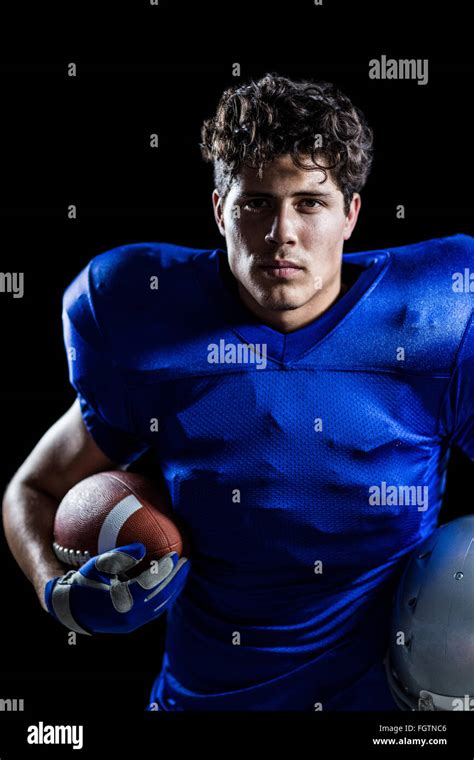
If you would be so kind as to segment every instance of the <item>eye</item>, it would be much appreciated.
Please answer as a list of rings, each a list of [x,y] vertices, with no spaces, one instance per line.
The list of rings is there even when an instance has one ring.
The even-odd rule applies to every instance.
[[[267,207],[263,204],[269,204],[268,199],[262,198],[255,198],[253,199],[249,199],[242,204],[242,207],[252,212],[257,212]],[[306,204],[306,208],[314,209],[325,206],[325,204],[319,200],[314,198],[309,198],[299,201],[298,206],[302,204]]]
[[[256,211],[263,207],[258,205],[258,204],[262,204],[268,202],[264,199],[251,199],[249,200],[248,200],[243,204],[243,208],[248,208],[252,211]],[[257,205],[258,206],[252,205],[253,204],[257,204]]]
[[[319,200],[312,198],[308,198],[310,199],[305,199],[301,202],[313,204],[317,204],[317,206],[321,206],[325,205],[320,201]],[[315,208],[316,206],[310,206],[310,208]]]

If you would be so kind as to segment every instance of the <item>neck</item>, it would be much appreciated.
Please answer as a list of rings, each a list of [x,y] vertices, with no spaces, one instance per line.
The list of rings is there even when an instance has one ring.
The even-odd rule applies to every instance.
[[[312,322],[320,316],[342,296],[348,289],[348,284],[341,282],[340,274],[336,281],[326,290],[320,291],[309,301],[301,307],[294,309],[276,310],[266,309],[258,304],[239,281],[238,288],[240,299],[249,310],[258,317],[261,322],[283,333],[289,333],[299,329]]]

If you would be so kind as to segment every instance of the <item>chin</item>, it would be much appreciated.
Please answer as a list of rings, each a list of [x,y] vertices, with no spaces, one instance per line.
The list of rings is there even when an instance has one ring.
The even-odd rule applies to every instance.
[[[299,308],[305,302],[300,300],[290,299],[277,299],[270,295],[267,297],[263,297],[256,299],[260,306],[260,307],[268,310],[277,311],[293,310]]]

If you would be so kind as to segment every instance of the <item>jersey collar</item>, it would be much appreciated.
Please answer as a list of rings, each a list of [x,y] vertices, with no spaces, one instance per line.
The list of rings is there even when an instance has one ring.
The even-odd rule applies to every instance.
[[[343,295],[319,317],[307,325],[290,333],[283,333],[262,323],[242,302],[235,287],[235,280],[230,284],[233,277],[228,265],[226,252],[220,248],[210,252],[200,253],[194,257],[199,281],[209,299],[208,304],[210,309],[233,330],[243,342],[253,344],[266,344],[268,357],[281,364],[288,364],[316,346],[331,332],[339,326],[347,315],[375,288],[387,269],[391,257],[388,251],[379,250],[362,253],[353,253],[343,254],[342,266],[344,271],[356,277],[355,281]]]

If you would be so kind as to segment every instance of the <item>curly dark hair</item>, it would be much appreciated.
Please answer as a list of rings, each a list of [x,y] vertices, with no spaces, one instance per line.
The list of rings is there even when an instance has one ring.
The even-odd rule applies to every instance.
[[[373,154],[373,133],[363,114],[345,95],[329,82],[305,80],[295,81],[274,73],[268,73],[259,80],[226,89],[221,96],[215,115],[202,124],[200,149],[204,160],[213,163],[215,187],[221,197],[225,198],[242,165],[257,168],[260,178],[265,164],[280,155],[289,153],[295,165],[302,169],[321,169],[327,179],[327,171],[331,170],[333,181],[343,194],[345,214],[348,213],[353,193],[361,190],[365,184],[371,167]],[[310,155],[313,163],[309,166],[300,160],[301,155]],[[316,158],[324,160],[324,165],[318,164]]]

